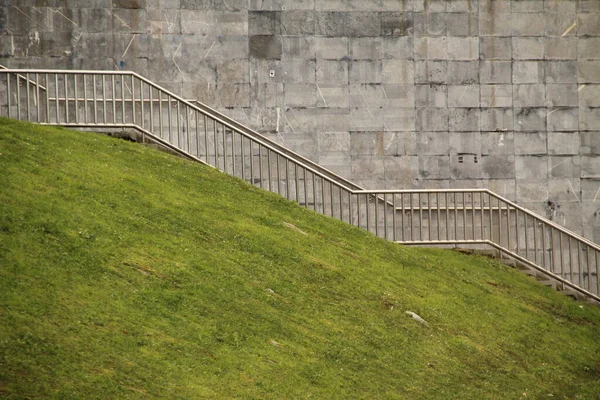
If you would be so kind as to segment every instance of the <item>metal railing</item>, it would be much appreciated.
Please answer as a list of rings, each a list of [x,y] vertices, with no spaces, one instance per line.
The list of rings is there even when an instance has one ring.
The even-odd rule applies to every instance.
[[[110,71],[76,71],[0,69],[0,115],[41,124],[100,129],[109,128],[136,129],[144,139],[160,143],[189,158],[212,166],[261,188],[277,193],[315,211],[365,229],[382,238],[399,243],[415,245],[462,245],[491,247],[556,280],[563,286],[600,301],[600,246],[488,190],[366,190],[225,116],[205,105],[192,103],[132,72]]]

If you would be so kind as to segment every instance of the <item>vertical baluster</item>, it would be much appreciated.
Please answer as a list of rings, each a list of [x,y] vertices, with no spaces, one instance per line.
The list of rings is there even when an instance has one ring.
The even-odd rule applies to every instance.
[[[253,147],[253,140],[249,138],[250,163],[250,181],[253,186],[254,184],[254,166]]]
[[[489,210],[488,214],[489,216],[489,238],[493,243],[493,215],[492,198],[491,193],[488,193],[488,206]]]
[[[527,213],[524,213],[524,226],[525,232],[524,230],[525,250],[525,258],[529,260],[529,243],[528,224],[528,217]]]
[[[126,86],[125,79],[125,75],[121,73],[121,79],[120,83],[121,87],[121,105],[122,119],[122,123],[124,124],[126,123],[126,119],[125,98],[125,84]]]
[[[441,221],[440,223],[441,218],[440,209],[441,207],[439,195],[439,191],[435,193],[437,212],[436,220],[437,224],[437,233],[436,240],[441,240]]]
[[[427,192],[427,197],[428,217],[428,240],[431,241],[432,239],[432,217],[431,206],[432,208],[431,199],[431,194]]]
[[[17,109],[17,120],[21,120],[21,90],[20,92],[21,80],[19,74],[16,74],[16,89],[17,97],[16,95]]]
[[[88,121],[88,104],[87,85],[87,74],[83,74],[83,82],[84,110],[84,121],[87,125]]]
[[[404,194],[405,193],[401,192],[400,195],[401,215],[400,213],[401,219],[401,239],[403,243],[405,240],[405,217],[404,198]]]
[[[360,229],[361,225],[361,208],[360,199],[361,195],[359,194],[357,194],[357,225]]]
[[[568,265],[569,267],[569,271],[570,281],[573,282],[573,271],[574,263],[572,249],[572,241],[570,236],[567,236],[568,244],[568,249],[569,261]],[[581,284],[581,270],[578,269],[579,277],[580,275],[579,284]],[[579,267],[579,260],[577,260],[578,264]]]
[[[208,124],[208,119],[207,115],[204,115],[204,131],[205,151],[205,159],[206,163],[209,163],[209,143]]]
[[[222,132],[223,154],[223,159],[224,157],[223,166],[223,170],[226,174],[227,172],[227,150],[226,129],[227,129],[223,124],[222,126]],[[260,174],[261,172],[261,188],[263,187],[262,184],[263,175],[262,172],[262,145],[261,147],[260,145],[259,150],[261,153],[260,160],[261,158],[261,169]]]
[[[149,91],[149,98],[150,120],[150,131],[154,134],[155,134],[154,125],[155,121],[154,116],[154,102],[153,93],[154,89],[152,85],[148,85]],[[161,124],[160,133],[161,139],[162,137],[162,117],[160,114],[159,117],[160,121],[158,122]],[[161,108],[159,106],[159,115]],[[159,93],[159,97],[160,99],[160,91]],[[159,104],[160,104],[161,99],[160,101],[159,99]]]
[[[445,192],[444,195],[445,218],[445,240],[448,241],[450,240],[450,221],[449,217],[450,213],[450,209],[448,201],[448,192]]]
[[[330,214],[332,218],[336,218],[334,216],[334,202],[333,185],[331,181],[329,183],[330,201]]]
[[[410,218],[410,242],[414,241],[414,233],[413,235],[414,227],[414,214],[413,197],[413,193],[409,193],[409,198]]]
[[[276,159],[277,165],[276,165],[277,185],[277,192],[280,196],[281,194],[281,190],[282,180],[281,176],[280,159],[280,155],[278,154],[276,154]],[[313,185],[314,183],[314,174],[313,176]],[[315,203],[316,205],[316,200]]]
[[[511,245],[511,219],[512,221],[511,214],[511,207],[507,202],[506,206],[507,220],[507,248],[508,250],[512,250]]]
[[[354,225],[354,217],[353,219],[354,211],[353,206],[352,195],[351,191],[348,191],[348,200],[349,208],[348,223],[352,225]]]
[[[95,74],[93,74],[92,77],[93,90],[94,116],[93,121],[94,119],[94,124],[97,124],[97,79]],[[48,87],[47,85],[47,89],[48,91]]]
[[[317,189],[316,181],[316,177],[315,173],[312,173],[312,177],[313,193],[313,210],[316,211],[317,211],[317,192],[316,187]]]
[[[7,83],[7,97],[8,111],[7,109],[8,118],[12,118],[11,108],[12,110],[12,103],[11,99],[12,99],[11,87],[11,83],[10,74],[6,73],[8,74],[5,74]],[[47,77],[47,73],[46,76],[46,86],[48,89]]]
[[[232,175],[236,176],[236,154],[235,139],[237,132],[233,130],[231,132],[231,143],[232,141],[231,147],[232,167]],[[270,158],[269,161],[269,191],[271,191],[270,183],[271,175],[270,166],[271,166],[270,162]]]
[[[298,168],[298,164],[294,163],[294,170],[295,186],[296,196],[295,194],[296,200],[296,202],[299,203],[299,185]]]
[[[40,111],[40,105],[41,101],[40,94],[40,82],[39,73],[35,73],[36,91],[36,97],[37,101],[36,104],[37,122],[39,123],[41,122]]]
[[[30,102],[30,77],[29,73],[26,73],[26,103],[27,121],[29,122],[31,121]]]
[[[387,193],[383,193],[383,206],[384,224],[384,233],[383,238],[387,240],[388,240],[388,220],[387,216],[388,214],[387,209],[388,211]]]
[[[79,106],[78,91],[77,78],[77,74],[73,74],[74,84],[74,95],[75,99],[74,103],[75,111],[75,122],[79,124]]]
[[[241,161],[241,175],[242,180],[243,180],[247,179],[245,177],[245,148],[244,144],[245,138],[243,135],[241,135],[240,140]]]
[[[458,239],[458,216],[457,197],[457,193],[455,192],[453,193],[454,213],[454,240],[457,241]]]
[[[187,147],[187,151],[191,154],[192,152],[191,148],[192,148],[191,141],[191,137],[190,116],[190,108],[185,104],[183,104],[183,105],[185,112],[186,124],[184,132],[186,136]],[[235,172],[232,174],[235,175]],[[233,147],[232,145],[232,149],[233,151]]]
[[[370,198],[371,198],[369,194],[365,194],[365,200],[366,216],[365,214],[366,230],[369,231],[370,231],[370,225],[369,210]]]
[[[140,121],[142,129],[145,129],[145,101],[144,86],[144,82],[140,78],[139,82],[140,86],[139,90],[140,94]],[[198,151],[198,155],[199,157],[199,153]]]
[[[289,171],[289,161],[287,157],[285,157],[285,174],[286,178],[285,182],[286,190],[286,197],[288,200],[291,199],[290,190]]]
[[[476,223],[475,220],[476,216],[475,209],[475,192],[470,192],[471,198],[471,213],[472,219],[471,217],[472,223],[472,239],[476,241],[475,228]]]
[[[167,128],[168,132],[168,140],[169,144],[175,145],[172,136],[172,101],[170,93],[167,97],[167,106],[168,124]],[[217,138],[215,135],[215,143],[217,142]],[[218,169],[218,164],[216,166]]]
[[[68,86],[68,74],[64,73],[66,74],[63,74],[63,78],[64,82],[63,81],[65,96],[65,123],[69,124],[69,107]]]
[[[201,159],[201,155],[200,136],[200,114],[197,110],[193,110],[195,123],[195,129],[196,149],[196,155],[198,159]]]
[[[305,167],[303,170],[303,175],[304,193],[304,197],[305,207],[308,208],[308,203],[309,199],[308,198],[307,179],[307,170]]]
[[[218,154],[218,134],[217,121],[213,119],[213,140],[214,152],[215,168],[219,169]],[[253,141],[250,142],[251,157],[252,161],[252,165],[254,164]],[[252,184],[254,185],[254,174],[252,174],[253,176],[253,180]]]
[[[520,252],[520,245],[519,222],[519,210],[515,208],[515,223],[516,229],[515,227],[516,247],[516,252],[519,256]]]
[[[375,234],[378,238],[379,236],[379,215],[378,210],[379,206],[378,205],[379,199],[379,195],[377,194],[375,194],[375,199],[374,203],[375,211],[374,209],[375,219]]]
[[[159,126],[160,138],[164,140],[164,134],[163,129],[164,131],[163,110],[162,90],[157,90],[158,92],[158,97],[159,117]]]
[[[321,185],[321,192],[322,210],[322,214],[325,215],[326,215],[326,211],[325,194],[325,181],[323,177],[320,177]]]
[[[499,243],[501,247],[503,242],[502,229],[502,209],[500,201],[500,199],[495,199],[497,200],[498,216],[498,243]]]
[[[392,219],[393,231],[392,235],[392,239],[395,243],[397,240],[397,235],[396,214],[396,193],[392,194],[392,212],[393,210]],[[439,224],[438,226],[438,237],[439,235]],[[438,214],[438,221],[439,219],[439,212]]]
[[[131,101],[132,107],[132,122],[135,126],[136,122],[136,111],[135,102],[136,104],[135,95],[135,83],[134,76],[132,73],[131,78],[131,93],[132,103]]]
[[[463,241],[467,239],[466,231],[467,233],[467,216],[466,212],[467,208],[466,199],[466,193],[462,191],[462,205],[463,215],[462,220],[463,218]]]
[[[554,239],[554,233],[552,228],[550,227],[550,250],[548,263],[547,267],[545,264],[546,269],[552,272],[554,270],[555,262],[555,253],[554,248],[555,250]],[[545,252],[546,247],[545,242],[546,235],[545,234],[545,225],[541,224],[542,229],[544,232],[543,239],[544,255],[546,251]]]
[[[263,163],[262,150],[263,146],[259,144],[259,167],[260,183],[260,187],[263,188]]]
[[[60,124],[60,113],[59,94],[58,74],[59,73],[55,73],[54,75],[55,79],[55,95],[56,113],[55,111],[56,117],[56,124]]]
[[[111,79],[112,89],[111,87],[112,95],[112,106],[113,120],[113,124],[116,124],[116,83],[115,75],[111,75]]]

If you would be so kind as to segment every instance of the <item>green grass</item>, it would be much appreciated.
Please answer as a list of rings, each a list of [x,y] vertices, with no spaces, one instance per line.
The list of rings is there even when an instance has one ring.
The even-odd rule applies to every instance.
[[[386,398],[435,399],[598,398],[600,391],[600,310],[569,299],[492,260],[445,250],[411,249],[385,242],[366,232],[319,215],[211,169],[142,146],[99,135],[37,126],[0,118],[0,398],[270,398]],[[413,310],[430,324],[426,327],[404,313]],[[284,224],[292,224],[307,235]]]

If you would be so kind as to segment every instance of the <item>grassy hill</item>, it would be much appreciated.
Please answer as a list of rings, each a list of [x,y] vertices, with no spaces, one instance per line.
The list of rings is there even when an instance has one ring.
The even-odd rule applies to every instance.
[[[405,248],[379,239],[366,232],[319,215],[211,169],[138,145],[100,135],[36,126],[0,118],[0,398],[266,398],[362,398],[461,399],[504,398],[598,398],[600,391],[600,309],[569,299],[492,260],[449,251]],[[429,325],[417,322],[406,311],[418,313]]]

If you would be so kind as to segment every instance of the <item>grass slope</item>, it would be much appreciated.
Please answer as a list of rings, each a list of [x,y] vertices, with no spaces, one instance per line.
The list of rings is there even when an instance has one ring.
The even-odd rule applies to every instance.
[[[208,168],[134,144],[99,135],[31,125],[0,118],[0,397],[7,398],[430,398],[597,398],[600,391],[600,310],[570,300],[489,259],[440,250],[411,249],[385,242],[363,231],[319,215]],[[404,313],[413,310],[430,324],[426,327]]]

